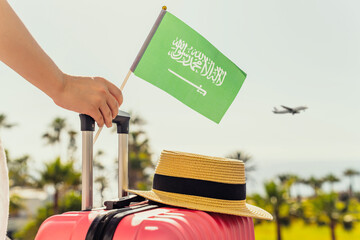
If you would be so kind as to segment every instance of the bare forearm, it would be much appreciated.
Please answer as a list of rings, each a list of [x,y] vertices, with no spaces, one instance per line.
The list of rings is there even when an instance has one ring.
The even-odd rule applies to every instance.
[[[58,106],[74,111],[87,114],[94,118],[100,127],[105,123],[109,127],[111,127],[111,120],[117,115],[119,107],[123,100],[121,91],[113,84],[105,79],[98,77],[79,77],[64,74],[41,48],[9,5],[6,0],[0,0],[0,61],[2,61],[18,73],[27,80],[51,97]]]
[[[63,74],[57,66],[41,48],[9,5],[6,0],[0,0],[0,60],[6,64],[15,71],[27,80],[40,89],[52,98],[58,93],[63,86]]]

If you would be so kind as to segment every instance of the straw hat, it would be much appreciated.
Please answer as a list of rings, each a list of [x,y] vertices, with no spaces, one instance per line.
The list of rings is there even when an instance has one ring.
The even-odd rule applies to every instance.
[[[201,155],[164,150],[161,154],[159,162],[156,168],[153,183],[153,189],[149,191],[127,190],[130,192],[154,201],[170,205],[192,209],[242,216],[268,220],[274,219],[269,213],[262,209],[246,203],[245,167],[243,161],[216,157],[210,157]]]

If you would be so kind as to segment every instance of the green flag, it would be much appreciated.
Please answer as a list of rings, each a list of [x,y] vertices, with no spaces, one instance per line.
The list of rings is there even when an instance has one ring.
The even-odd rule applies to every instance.
[[[133,64],[130,70],[137,76],[160,88],[180,101],[201,114],[215,122],[219,123],[239,91],[246,77],[245,73],[230,60],[226,57],[208,41],[198,33],[175,16],[165,10],[162,10],[152,29]]]

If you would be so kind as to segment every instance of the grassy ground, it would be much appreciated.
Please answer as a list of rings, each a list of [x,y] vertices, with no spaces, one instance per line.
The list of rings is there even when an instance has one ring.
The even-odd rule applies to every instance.
[[[330,229],[327,227],[319,227],[315,225],[305,225],[301,222],[292,223],[290,227],[282,227],[282,240],[331,240]],[[274,223],[262,223],[262,224],[255,226],[255,234],[256,240],[276,240],[276,227]],[[336,240],[360,240],[360,225],[359,223],[355,225],[353,230],[349,232],[344,230],[342,226],[338,225],[335,232],[336,236]]]

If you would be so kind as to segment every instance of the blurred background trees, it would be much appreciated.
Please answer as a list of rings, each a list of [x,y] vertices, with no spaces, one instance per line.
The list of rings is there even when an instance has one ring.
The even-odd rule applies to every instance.
[[[104,151],[100,150],[94,155],[94,169],[95,167],[94,174],[94,181],[97,186],[98,190],[98,191],[100,194],[100,198],[101,204],[104,200],[104,193],[107,187],[108,188],[109,187],[109,183],[106,176],[106,169],[101,160],[104,154]]]
[[[9,170],[10,184],[11,191],[14,192],[11,196],[10,201],[10,225],[20,219],[21,224],[9,233],[13,239],[34,239],[37,231],[43,221],[51,215],[68,211],[81,210],[81,170],[76,162],[80,160],[76,158],[76,152],[78,148],[76,140],[78,132],[73,130],[64,118],[57,117],[52,120],[41,138],[45,140],[45,145],[52,147],[54,151],[54,158],[42,164],[41,168],[33,169],[30,155],[25,155],[14,158],[7,150],[6,153]],[[143,127],[146,121],[137,115],[132,115],[129,137],[129,170],[130,188],[147,189],[151,187],[151,172],[154,168],[148,137]],[[110,186],[108,174],[113,170],[107,169],[103,162],[103,158],[108,157],[102,149],[94,154],[94,194],[100,196],[100,202],[104,201],[104,193]],[[45,203],[38,207],[31,205],[34,200],[27,199],[29,195],[46,195],[51,197],[44,199]],[[10,122],[5,114],[0,114],[0,129],[7,130],[17,125]],[[64,148],[66,148],[66,155],[62,154]],[[117,166],[117,160],[113,167]]]
[[[337,226],[342,226],[345,231],[353,231],[355,224],[359,224],[360,218],[360,199],[350,195],[350,191],[336,192],[332,185],[342,180],[333,174],[329,174],[321,178],[317,178],[313,176],[302,181],[299,177],[287,174],[281,174],[275,179],[264,183],[264,189],[265,195],[255,194],[249,197],[249,202],[268,210],[274,216],[276,238],[272,238],[279,240],[283,239],[282,232],[282,227],[289,227],[293,224],[298,224],[300,220],[307,226],[316,226],[321,227],[326,226],[329,230],[329,236],[327,239],[337,240]],[[289,193],[292,185],[298,182],[305,185],[313,189],[313,195],[307,196],[303,196],[291,197]],[[330,184],[330,190],[326,192],[323,186],[326,181]],[[255,224],[261,224],[265,222],[257,220]],[[316,239],[309,236],[309,239]]]
[[[154,169],[154,165],[152,161],[152,156],[149,144],[149,139],[146,133],[143,129],[143,127],[147,122],[138,115],[134,114],[130,114],[131,116],[130,122],[129,145],[129,188],[143,190],[148,190],[151,186],[150,170]]]
[[[3,129],[8,129],[13,127],[17,124],[13,123],[9,123],[7,119],[7,116],[4,114],[0,114],[0,130]]]
[[[344,176],[348,177],[349,179],[349,187],[348,192],[350,197],[354,196],[353,195],[353,188],[354,182],[353,182],[355,177],[360,175],[360,172],[356,170],[352,169],[346,169],[344,172]]]
[[[40,173],[39,186],[43,187],[49,185],[54,189],[53,202],[53,209],[54,213],[59,213],[59,205],[58,207],[59,198],[63,197],[69,190],[75,190],[80,191],[79,187],[81,182],[81,173],[75,170],[73,161],[62,162],[58,156],[56,159],[48,163],[45,163],[45,167]]]
[[[300,225],[301,229],[310,228],[315,226],[328,229],[327,239],[337,240],[341,229],[351,233],[360,228],[360,193],[353,190],[359,173],[358,169],[345,169],[342,176],[330,173],[324,176],[303,176],[285,172],[263,183],[263,192],[247,196],[247,202],[254,204],[267,210],[274,216],[274,221],[270,223],[260,220],[254,220],[257,230],[264,226],[269,226],[273,231],[273,235],[265,234],[265,239],[288,240],[297,240],[286,238],[286,231]],[[10,233],[13,239],[33,239],[41,223],[50,216],[57,213],[81,209],[81,176],[77,156],[77,138],[78,132],[73,130],[64,118],[55,118],[40,137],[45,140],[45,144],[54,148],[54,157],[36,168],[30,155],[25,155],[13,157],[12,153],[6,152],[9,170],[11,194],[10,203],[10,219],[15,219],[30,216]],[[129,182],[131,188],[146,189],[151,187],[151,177],[154,167],[150,145],[150,139],[145,130],[145,121],[138,115],[132,114],[129,138]],[[102,149],[94,154],[94,194],[104,201],[105,192],[111,188],[109,173],[113,173],[113,169],[108,169],[103,163],[105,158],[117,158],[113,156],[108,156]],[[226,157],[243,161],[246,169],[247,181],[253,181],[256,177],[257,166],[253,156],[243,151],[238,150],[226,155]],[[29,205],[29,201],[23,191],[29,191],[38,196],[43,195],[51,197],[44,198],[40,205]],[[0,114],[0,130],[7,131],[15,126],[4,114]],[[343,182],[350,183],[340,191],[335,191],[336,184]],[[312,189],[311,194],[303,195],[303,188]],[[61,148],[66,148],[66,154],[61,155]],[[114,168],[118,167],[115,161]],[[306,239],[318,239],[310,237]],[[261,235],[257,235],[260,240]]]
[[[252,174],[256,169],[256,164],[255,164],[253,159],[252,156],[244,152],[245,151],[237,150],[239,151],[235,151],[225,156],[227,158],[232,159],[236,159],[244,162],[245,166],[246,180],[249,182],[255,183],[256,179],[256,178],[252,176]]]

